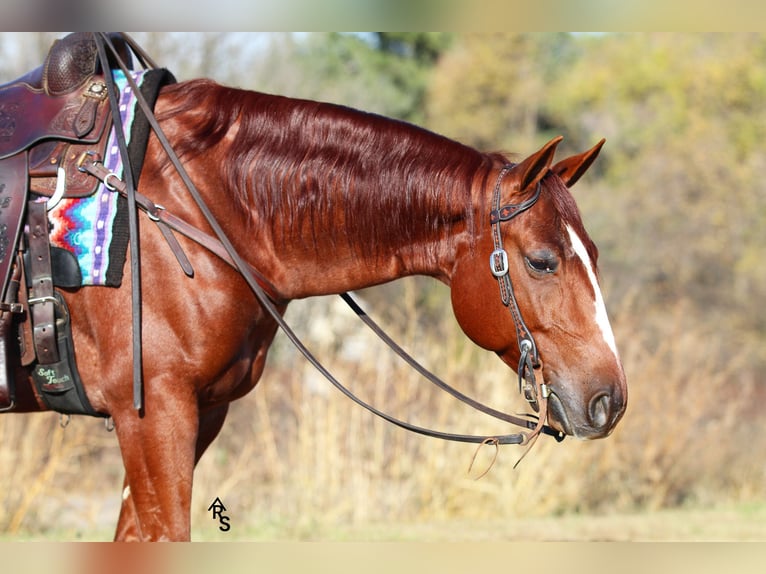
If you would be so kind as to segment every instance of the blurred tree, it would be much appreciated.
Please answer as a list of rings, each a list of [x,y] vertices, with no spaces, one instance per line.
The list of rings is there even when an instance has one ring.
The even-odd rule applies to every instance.
[[[231,85],[303,98],[327,100],[415,122],[422,122],[425,94],[430,72],[451,43],[452,34],[423,32],[350,34],[344,33],[266,33],[222,32],[186,33],[176,32],[137,32],[131,34],[160,65],[169,68],[179,80],[203,76]],[[52,42],[65,33],[11,33],[0,36],[0,76],[10,80],[41,64]]]
[[[271,34],[238,32],[148,32],[132,34],[137,41],[154,58],[158,65],[166,67],[172,71],[179,81],[199,77],[208,77],[225,84],[244,87],[249,87],[250,72],[262,59]]]
[[[455,46],[440,62],[428,91],[428,124],[435,130],[482,149],[501,149],[530,150],[539,139],[546,136],[551,126],[544,104],[551,85],[575,56],[576,43],[569,34],[496,34],[468,34],[460,37]]]
[[[423,120],[424,99],[430,71],[450,44],[451,35],[443,33],[384,33],[362,34],[323,33],[310,35],[297,44],[296,59],[290,64],[301,76],[301,96],[335,102],[417,123]]]
[[[7,32],[0,35],[0,83],[12,80],[41,65],[44,57],[54,40],[59,38],[62,34],[47,32],[37,32],[31,33]]]
[[[381,32],[372,34],[376,38],[378,48],[383,52],[397,55],[404,58],[411,58],[423,65],[427,66],[434,65],[452,42],[452,36],[448,34],[431,32]]]
[[[613,311],[632,314],[648,334],[681,301],[699,324],[713,325],[727,345],[715,345],[712,351],[724,359],[732,344],[748,343],[756,360],[766,361],[760,342],[766,329],[766,315],[755,303],[766,296],[766,267],[762,265],[766,240],[766,186],[760,179],[766,168],[763,143],[766,139],[766,38],[760,34],[654,34],[471,34],[458,37],[453,48],[439,60],[428,93],[427,115],[430,127],[484,149],[508,149],[528,152],[553,135],[565,135],[560,154],[584,150],[605,136],[608,143],[592,170],[575,191],[587,226],[600,248],[606,293]]]
[[[761,177],[766,165],[762,141],[766,138],[766,65],[766,38],[757,34],[635,34],[602,36],[582,39],[583,54],[551,93],[547,105],[549,114],[579,140],[606,136],[609,143],[603,161],[605,180],[611,191],[580,199],[584,209],[601,212],[604,231],[596,230],[597,236],[613,236],[605,253],[608,269],[617,270],[615,286],[620,294],[639,289],[647,305],[659,305],[660,309],[681,298],[692,301],[702,320],[719,321],[725,316],[726,322],[748,330],[764,331],[766,317],[753,309],[753,301],[766,295],[766,276],[760,264],[766,242],[766,195]]]

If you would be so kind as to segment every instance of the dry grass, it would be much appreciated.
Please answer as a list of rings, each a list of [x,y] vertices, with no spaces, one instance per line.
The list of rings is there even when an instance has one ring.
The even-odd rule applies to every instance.
[[[248,396],[234,404],[226,427],[196,470],[192,524],[212,528],[206,508],[217,495],[224,501],[237,528],[272,529],[281,538],[308,538],[332,528],[361,529],[384,523],[412,525],[439,522],[502,521],[517,518],[644,512],[686,506],[701,508],[722,504],[761,504],[766,465],[755,453],[764,452],[764,438],[753,431],[764,417],[752,404],[762,391],[749,364],[748,348],[735,352],[722,347],[715,333],[695,324],[681,305],[664,313],[662,322],[637,325],[627,301],[617,309],[615,327],[630,385],[629,409],[618,429],[606,440],[590,442],[541,440],[515,471],[513,467],[522,450],[506,446],[488,475],[477,481],[467,470],[475,447],[412,435],[375,418],[350,402],[322,380],[283,341],[278,344],[263,382]],[[103,422],[80,417],[61,430],[56,414],[0,417],[0,460],[5,470],[0,476],[0,528],[8,535],[65,529],[69,538],[95,530],[110,536],[117,514],[122,472],[115,437],[103,430]],[[366,334],[348,310],[337,310],[335,298],[297,304],[288,314],[319,356],[326,358],[332,370],[363,397],[396,416],[420,424],[454,432],[509,433],[505,425],[472,412],[418,378]],[[442,317],[424,332],[412,321],[400,335],[406,347],[433,369],[475,397],[505,411],[523,411],[523,401],[515,395],[513,375],[498,360],[468,344],[451,319]],[[414,283],[403,286],[404,315],[418,317]],[[487,464],[491,454],[487,448],[479,453],[478,466]]]
[[[627,301],[614,322],[630,386],[629,410],[618,429],[608,440],[590,442],[542,440],[516,470],[512,468],[522,450],[506,446],[489,474],[477,482],[467,471],[475,447],[414,436],[376,419],[321,382],[300,359],[290,359],[296,370],[274,369],[256,392],[236,406],[233,417],[247,419],[249,429],[221,439],[218,448],[243,453],[247,448],[227,444],[229,440],[249,441],[254,437],[259,446],[247,450],[247,459],[235,467],[243,471],[239,481],[228,474],[228,484],[240,483],[229,496],[258,523],[273,521],[300,534],[325,525],[344,525],[388,521],[478,520],[585,513],[640,512],[683,506],[705,506],[760,501],[766,465],[751,452],[763,452],[764,440],[751,432],[754,417],[764,416],[751,408],[759,389],[746,347],[734,353],[723,347],[715,332],[695,324],[682,305],[663,314],[663,320],[638,331]],[[457,432],[508,432],[498,422],[476,415],[420,380],[370,341],[364,341],[369,353],[359,362],[334,360],[334,370],[374,403],[409,421]],[[467,344],[451,320],[445,319],[428,333],[402,334],[411,352],[471,394],[507,411],[523,410],[524,404],[515,394],[510,373],[499,361]],[[210,497],[219,490],[220,474],[233,470],[218,468],[210,459],[198,469],[198,495]],[[492,452],[481,451],[479,466],[487,463]]]
[[[73,417],[65,429],[58,414],[47,413],[34,415],[6,415],[0,419],[0,463],[4,471],[0,474],[0,532],[13,538],[23,533],[38,533],[53,529],[70,529],[74,532],[84,532],[99,525],[107,514],[116,521],[122,472],[115,437],[105,431],[103,421],[81,417]]]

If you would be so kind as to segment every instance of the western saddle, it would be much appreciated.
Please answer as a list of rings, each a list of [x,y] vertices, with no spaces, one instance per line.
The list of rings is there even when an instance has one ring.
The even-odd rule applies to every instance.
[[[88,32],[77,32],[55,41],[42,65],[14,81],[0,86],[0,411],[14,409],[13,367],[35,365],[53,367],[63,360],[60,354],[69,354],[57,338],[57,324],[63,299],[55,292],[54,285],[73,288],[79,286],[79,267],[70,252],[49,246],[47,205],[56,203],[63,197],[83,197],[95,192],[99,183],[97,179],[77,168],[77,162],[83,153],[91,151],[104,155],[112,122],[108,95],[94,35]],[[55,394],[72,388],[67,376],[49,376],[42,381],[42,389]],[[111,35],[110,39],[123,63],[132,66],[130,52],[121,35]],[[49,368],[40,371],[49,374],[56,370]]]

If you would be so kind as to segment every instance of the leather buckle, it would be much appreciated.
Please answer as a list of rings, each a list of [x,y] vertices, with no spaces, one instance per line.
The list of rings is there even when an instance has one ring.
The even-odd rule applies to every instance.
[[[490,269],[493,275],[498,278],[502,277],[508,273],[508,258],[507,253],[504,249],[500,248],[493,251],[490,256]]]

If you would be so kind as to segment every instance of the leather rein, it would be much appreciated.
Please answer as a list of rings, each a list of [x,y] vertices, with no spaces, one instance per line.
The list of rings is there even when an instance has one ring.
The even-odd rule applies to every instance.
[[[540,433],[552,436],[559,442],[565,438],[563,434],[545,424],[548,390],[545,383],[537,383],[533,370],[539,367],[539,357],[531,334],[524,323],[513,293],[507,263],[507,255],[502,248],[499,224],[530,208],[538,199],[540,191],[539,184],[534,197],[520,204],[500,207],[500,182],[511,166],[505,166],[498,177],[494,193],[494,208],[491,215],[495,248],[490,259],[490,266],[499,283],[503,302],[509,309],[515,322],[521,356],[518,371],[520,390],[524,381],[524,393],[531,405],[540,407],[540,416],[529,414],[523,418],[500,412],[465,395],[444,382],[420,364],[390,338],[361,308],[348,293],[339,294],[368,327],[401,358],[431,383],[480,412],[531,431],[504,435],[471,435],[448,433],[420,427],[398,419],[361,400],[336,379],[309,350],[286,322],[278,308],[286,303],[267,279],[241,257],[208,207],[167,139],[148,104],[108,35],[94,32],[110,98],[116,92],[107,59],[107,48],[124,74],[137,99],[138,104],[167,155],[215,235],[211,236],[170,213],[137,191],[131,174],[124,134],[119,119],[115,119],[115,129],[125,168],[125,181],[105,168],[97,154],[85,153],[79,160],[77,168],[103,181],[106,187],[126,197],[131,215],[129,219],[131,250],[134,367],[133,371],[134,407],[139,411],[143,406],[140,317],[141,304],[139,266],[137,210],[141,209],[156,223],[185,273],[193,277],[192,266],[172,232],[176,231],[209,250],[237,270],[253,292],[259,302],[309,363],[343,394],[357,404],[390,423],[415,433],[445,440],[478,444],[531,444]],[[128,34],[122,35],[145,68],[157,67]]]

